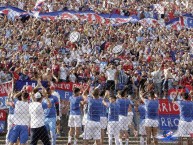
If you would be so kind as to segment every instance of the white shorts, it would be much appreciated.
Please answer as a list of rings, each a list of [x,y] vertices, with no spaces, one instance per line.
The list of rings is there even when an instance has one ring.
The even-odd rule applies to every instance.
[[[82,127],[81,120],[81,116],[79,115],[71,115],[69,116],[68,125],[70,127]]]
[[[82,121],[82,125],[85,125],[87,120],[87,114],[84,114]]]
[[[144,123],[145,127],[158,127],[159,125],[159,121],[157,120],[149,119],[145,119],[145,125]]]
[[[13,114],[9,114],[7,120],[7,130],[9,131],[12,127],[14,123],[13,124],[13,119],[14,115]]]
[[[145,118],[144,121],[143,119],[141,123],[140,121],[139,128],[139,134],[142,135],[146,135],[145,124]]]
[[[85,125],[83,139],[85,140],[89,140],[91,139],[96,140],[100,140],[101,138],[101,127],[100,122],[93,121],[87,120]]]
[[[119,118],[119,122],[120,130],[123,130],[124,131],[129,129],[129,125],[131,125],[133,120],[133,113],[131,112],[128,116],[124,116],[120,115]]]
[[[107,117],[100,117],[101,130],[102,129],[106,129],[107,127],[108,121]]]
[[[186,137],[190,135],[190,133],[193,133],[193,122],[189,122],[183,121],[180,120],[179,123],[177,133],[178,136],[182,137]]]
[[[119,136],[120,130],[119,121],[110,121],[109,123],[108,121],[107,132],[108,130],[108,135]]]

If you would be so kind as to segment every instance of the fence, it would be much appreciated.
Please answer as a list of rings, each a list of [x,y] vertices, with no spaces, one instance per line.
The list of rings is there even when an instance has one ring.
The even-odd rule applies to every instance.
[[[7,92],[12,86],[12,82],[8,82],[0,85],[1,106],[0,117],[0,129],[1,133],[6,133],[7,129],[11,128],[15,130],[19,133],[21,129],[25,131],[24,124],[29,123],[29,119],[31,115],[31,129],[30,133],[33,138],[31,144],[35,144],[36,140],[38,139],[42,140],[44,144],[49,144],[48,139],[49,139],[48,134],[42,127],[46,122],[49,127],[51,140],[52,144],[58,144],[68,142],[82,144],[82,139],[89,139],[93,140],[102,138],[100,136],[101,132],[104,139],[103,144],[107,144],[107,138],[109,143],[111,143],[114,136],[115,140],[115,143],[118,144],[122,142],[134,144],[141,142],[141,144],[148,140],[148,133],[152,131],[156,134],[154,140],[160,144],[172,144],[178,142],[181,136],[186,137],[185,141],[191,139],[192,133],[191,123],[192,117],[192,106],[191,102],[181,101],[182,105],[178,105],[168,99],[160,99],[156,105],[155,101],[142,103],[132,98],[128,99],[118,98],[116,102],[112,94],[105,94],[108,98],[99,99],[98,102],[91,98],[87,98],[88,105],[82,104],[82,110],[80,106],[84,98],[78,97],[80,95],[75,93],[80,91],[72,88],[85,88],[82,90],[87,90],[88,85],[84,85],[69,83],[55,83],[55,96],[59,95],[60,105],[60,116],[60,122],[57,117],[57,103],[51,101],[58,101],[57,98],[50,97],[50,103],[54,106],[56,110],[50,110],[54,112],[55,116],[46,116],[51,112],[47,112],[49,103],[45,101],[46,97],[42,100],[43,108],[37,105],[42,103],[36,101],[41,101],[40,94],[35,93],[35,100],[31,95],[29,99],[29,95],[22,88],[26,85],[35,87],[39,85],[37,81],[16,81],[14,87],[20,92],[15,94],[17,98],[22,96],[22,101],[18,103],[14,103],[15,98],[7,97]],[[123,137],[123,141],[118,138],[120,133],[127,135],[129,132],[130,138],[127,139],[127,136]],[[12,137],[8,138],[14,143],[16,134],[11,130]],[[57,139],[63,139],[62,143],[61,140],[55,141],[56,138],[55,133],[60,136],[65,137]],[[26,104],[31,101],[34,99],[29,108],[29,112],[27,111]],[[100,122],[97,126],[97,121],[95,120],[100,113]],[[129,104],[133,106],[130,111],[133,113],[128,113],[127,107],[128,109]],[[28,136],[22,135],[21,141],[28,139]],[[42,82],[45,88],[48,87],[47,82]],[[78,95],[75,101],[71,96],[73,95]],[[16,115],[16,116],[13,120],[13,107]],[[185,115],[182,111],[180,117],[180,109],[186,111]],[[121,97],[124,93],[122,94],[118,92],[117,97]],[[135,138],[138,132],[141,139]],[[30,86],[25,89],[30,92]],[[70,132],[71,138],[68,133],[70,125]],[[77,127],[75,133],[73,127]],[[15,126],[9,124],[14,122]],[[8,113],[7,108],[9,104],[9,111]],[[19,124],[20,129],[15,123]],[[159,130],[151,130],[155,128]],[[9,102],[6,104],[6,99]],[[96,103],[96,106],[91,106]],[[182,118],[186,119],[183,122]],[[71,93],[74,90],[74,94]],[[97,93],[93,93],[95,96]],[[149,113],[145,112],[149,110]],[[84,86],[86,87],[79,87]]]
[[[106,144],[113,145],[131,144],[150,145],[152,141],[156,144],[193,144],[191,140],[193,131],[193,106],[192,99],[193,73],[192,69],[193,61],[193,26],[192,3],[188,0],[172,0],[168,1],[162,0],[136,0],[118,1],[112,0],[72,1],[50,0],[52,1],[38,0],[35,4],[33,0],[22,0],[22,2],[10,0],[5,2],[1,0],[0,17],[0,65],[0,132],[6,133],[6,137],[0,144],[8,143],[12,144],[18,141],[22,144],[36,145],[39,139],[46,145],[65,144],[71,145],[84,144],[95,144],[99,145]],[[9,81],[14,78],[14,83]],[[8,4],[19,7],[13,7]]]

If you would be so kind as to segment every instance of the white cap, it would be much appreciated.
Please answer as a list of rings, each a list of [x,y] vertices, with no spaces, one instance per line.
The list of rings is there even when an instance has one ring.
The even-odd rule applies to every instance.
[[[36,95],[34,95],[36,99],[40,99],[42,97],[40,93],[38,92],[36,93],[34,94]]]

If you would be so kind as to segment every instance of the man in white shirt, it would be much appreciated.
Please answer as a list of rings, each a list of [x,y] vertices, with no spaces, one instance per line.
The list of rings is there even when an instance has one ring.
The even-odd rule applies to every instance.
[[[107,81],[106,84],[106,90],[114,90],[115,88],[115,83],[117,70],[115,68],[113,64],[112,63],[108,69],[107,67],[106,74]]]
[[[29,106],[29,111],[31,120],[30,125],[31,123],[31,138],[30,145],[37,145],[38,140],[40,139],[44,145],[49,145],[51,144],[49,139],[48,132],[45,125],[44,120],[45,120],[43,108],[41,103],[42,99],[42,97],[41,93],[37,92],[36,92],[34,96],[34,102],[30,103]],[[48,107],[51,106],[50,99],[49,101],[48,96],[45,95],[45,99],[47,99]],[[41,132],[41,136],[40,134]]]
[[[14,115],[13,118],[13,124],[14,124],[11,129],[8,136],[8,140],[10,144],[11,145],[12,145],[17,142],[18,138],[20,139],[20,145],[25,145],[27,143],[28,139],[28,130],[30,118],[29,113],[29,109],[28,98],[29,94],[25,91],[23,92],[22,93],[22,101],[17,101],[15,105]]]
[[[160,98],[162,91],[162,75],[161,66],[160,68],[157,66],[155,66],[155,72],[154,70],[151,74],[153,78],[154,87],[156,95],[157,94]]]

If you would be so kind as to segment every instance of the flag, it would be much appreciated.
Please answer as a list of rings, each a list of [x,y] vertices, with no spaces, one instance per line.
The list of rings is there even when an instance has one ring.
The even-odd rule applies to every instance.
[[[8,9],[4,9],[6,10],[2,10],[0,13],[5,14],[3,15],[8,15],[9,11]]]
[[[66,13],[62,13],[60,16],[61,19],[74,20],[78,20],[78,17],[74,14],[68,13],[64,12]]]
[[[157,20],[155,19],[149,18],[145,18],[141,20],[139,20],[139,24],[140,22],[142,26],[149,27],[154,27],[161,26]]]
[[[193,28],[193,17],[184,17],[184,24],[186,28]]]
[[[37,0],[37,1],[33,10],[34,11],[39,11],[40,12],[45,2],[45,0]]]
[[[178,138],[174,136],[174,132],[172,131],[163,131],[163,134],[158,135],[157,138],[159,140],[163,142],[173,142],[178,140]]]
[[[164,7],[160,4],[154,4],[153,7],[156,12],[160,14],[164,14]]]

